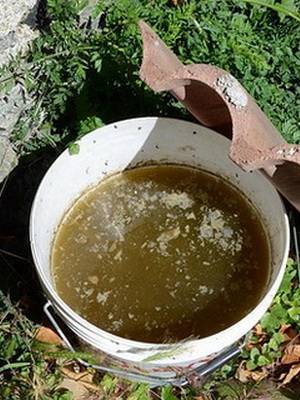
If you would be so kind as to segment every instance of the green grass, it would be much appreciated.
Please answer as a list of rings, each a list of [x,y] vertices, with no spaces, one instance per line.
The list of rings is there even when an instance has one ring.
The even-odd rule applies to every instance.
[[[63,390],[55,390],[62,378],[55,366],[51,366],[45,359],[41,352],[34,348],[33,332],[36,326],[21,313],[19,309],[13,306],[8,299],[1,294],[0,297],[0,398],[16,400],[19,399],[52,399],[59,400],[68,399],[63,397]]]
[[[273,365],[280,357],[284,348],[282,344],[282,338],[278,331],[283,324],[290,324],[300,332],[299,314],[294,312],[300,301],[300,291],[297,274],[297,267],[295,263],[289,260],[284,279],[270,309],[261,320],[265,339],[250,350],[245,349],[239,358],[224,366],[213,374],[201,388],[173,389],[168,386],[152,390],[147,385],[141,384],[133,384],[107,375],[103,375],[90,371],[93,375],[93,384],[98,390],[100,398],[115,399],[145,400],[160,398],[164,400],[196,400],[200,393],[206,400],[221,399],[226,400],[253,399],[261,397],[247,397],[250,393],[258,395],[265,392],[267,384],[270,392],[277,394],[276,385],[271,383],[258,384],[251,382],[245,385],[234,379],[235,371],[241,361],[246,360],[248,369],[259,371],[262,367]],[[46,344],[38,342],[33,338],[37,325],[33,323],[1,293],[0,300],[0,399],[70,400],[73,394],[61,386],[63,375],[60,370],[67,365],[77,365],[74,359],[78,357],[84,358],[88,361],[93,359],[88,353],[72,353],[52,344]],[[256,337],[253,333],[248,340],[255,344]],[[283,399],[296,397],[277,397]]]
[[[139,80],[138,71],[141,63],[142,47],[137,21],[142,18],[153,27],[184,63],[211,63],[231,72],[247,89],[289,142],[300,143],[300,92],[298,85],[300,70],[300,25],[296,17],[299,1],[266,2],[267,8],[256,2],[227,0],[183,1],[180,6],[173,6],[169,0],[152,1],[140,0],[100,1],[91,14],[95,22],[102,13],[100,28],[83,28],[78,22],[78,12],[86,2],[71,0],[49,0],[46,21],[50,21],[43,29],[42,35],[35,41],[32,50],[22,63],[18,59],[2,72],[0,87],[3,91],[17,81],[24,86],[34,101],[23,111],[13,133],[13,142],[19,154],[27,154],[49,145],[62,148],[99,124],[135,116],[150,115],[163,115],[191,118],[174,99],[167,95],[155,95]]]

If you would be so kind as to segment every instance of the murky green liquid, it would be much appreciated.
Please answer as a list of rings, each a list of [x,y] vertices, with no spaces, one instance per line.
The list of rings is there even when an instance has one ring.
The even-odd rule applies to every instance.
[[[257,305],[266,287],[270,270],[270,257],[268,241],[263,227],[255,210],[238,191],[222,179],[201,171],[186,167],[171,165],[138,168],[112,176],[80,197],[65,216],[59,228],[54,241],[52,259],[53,276],[58,293],[69,306],[86,319],[105,330],[126,338],[156,343],[177,341],[191,336],[204,337],[215,333],[238,321]]]

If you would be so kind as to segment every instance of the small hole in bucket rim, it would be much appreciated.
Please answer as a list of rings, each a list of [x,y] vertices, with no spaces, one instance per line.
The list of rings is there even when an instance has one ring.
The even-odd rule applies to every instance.
[[[136,129],[141,130],[143,128],[140,126]]]
[[[116,125],[114,125],[114,129],[117,129],[119,127]]]
[[[193,135],[196,135],[197,133],[198,132],[194,130],[193,133]]]
[[[157,145],[154,146],[156,147],[154,148],[159,149],[159,146]]]

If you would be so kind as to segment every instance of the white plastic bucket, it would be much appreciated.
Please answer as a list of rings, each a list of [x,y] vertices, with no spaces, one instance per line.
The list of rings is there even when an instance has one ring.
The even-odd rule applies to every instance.
[[[151,117],[133,119],[117,122],[96,130],[82,138],[79,143],[80,151],[78,155],[70,155],[67,149],[62,153],[49,169],[42,181],[37,192],[31,212],[30,233],[32,251],[37,271],[46,294],[56,311],[72,331],[84,342],[107,354],[121,367],[160,377],[171,377],[184,370],[194,368],[212,359],[219,353],[242,337],[256,324],[266,311],[278,289],[283,276],[289,248],[289,228],[288,219],[280,197],[270,182],[259,172],[245,173],[229,159],[229,140],[211,130],[190,122],[172,119]],[[175,163],[201,168],[223,177],[241,190],[256,207],[260,214],[270,239],[272,256],[272,272],[265,294],[257,306],[245,317],[225,330],[206,338],[168,345],[164,344],[156,345],[121,338],[100,329],[79,316],[59,297],[54,288],[50,267],[50,257],[52,242],[56,229],[65,213],[80,194],[103,179],[108,174],[148,163]]]

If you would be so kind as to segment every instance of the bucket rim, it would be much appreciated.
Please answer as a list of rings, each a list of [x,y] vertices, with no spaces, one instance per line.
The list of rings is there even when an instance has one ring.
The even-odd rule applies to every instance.
[[[54,307],[64,311],[64,313],[80,327],[98,337],[99,340],[104,339],[119,345],[123,345],[130,348],[135,348],[150,351],[177,349],[179,345],[185,346],[195,343],[208,346],[218,342],[226,335],[230,335],[232,331],[240,326],[241,333],[240,338],[245,334],[242,328],[245,321],[254,317],[262,302],[268,302],[269,306],[274,296],[274,293],[270,293],[278,290],[280,284],[283,276],[289,253],[290,241],[290,235],[289,222],[284,204],[279,194],[262,172],[254,170],[253,174],[258,175],[268,183],[270,188],[280,201],[282,213],[284,229],[284,251],[281,256],[281,266],[272,285],[251,311],[241,319],[224,329],[212,335],[201,338],[166,344],[162,343],[141,342],[136,340],[124,338],[108,332],[96,326],[82,317],[63,301],[54,288],[50,281],[46,276],[42,267],[42,262],[39,257],[35,244],[35,217],[38,200],[44,183],[50,170],[54,168],[59,159],[69,151],[66,148],[54,161],[48,169],[41,181],[36,192],[31,208],[29,226],[29,235],[32,254],[36,270],[41,281],[43,288]],[[120,129],[124,125],[128,124],[139,125],[146,122],[162,121],[187,125],[191,128],[208,132],[213,135],[217,135],[225,143],[230,144],[230,140],[211,129],[183,119],[151,116],[126,119],[114,122],[99,128],[87,134],[78,141],[79,145],[83,143],[90,136],[101,131],[110,130],[117,125]],[[156,363],[160,363],[158,359]]]

